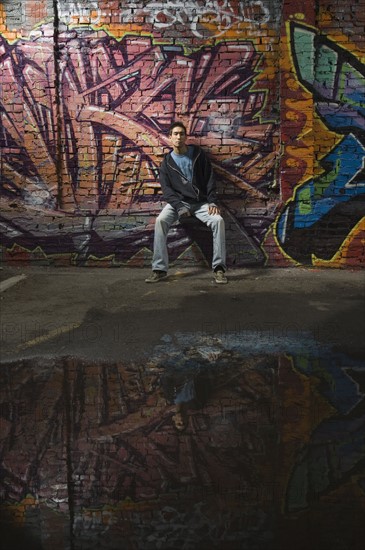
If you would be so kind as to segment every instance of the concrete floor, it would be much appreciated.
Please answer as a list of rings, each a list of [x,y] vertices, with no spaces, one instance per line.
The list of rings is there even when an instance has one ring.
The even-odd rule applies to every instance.
[[[0,271],[1,285],[15,277],[17,282],[1,293],[2,361],[40,355],[62,356],[67,354],[94,359],[134,359],[148,354],[163,336],[177,332],[199,332],[213,334],[249,332],[282,338],[291,333],[298,334],[309,333],[319,342],[333,345],[351,355],[365,356],[365,271],[307,269],[303,268],[269,269],[239,269],[229,271],[229,285],[215,285],[208,269],[172,269],[167,280],[153,285],[143,282],[149,274],[149,269],[57,268],[4,268]]]

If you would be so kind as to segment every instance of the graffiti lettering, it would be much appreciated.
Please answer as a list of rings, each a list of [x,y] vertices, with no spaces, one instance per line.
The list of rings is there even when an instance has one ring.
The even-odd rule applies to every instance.
[[[101,15],[101,11],[98,7],[98,1],[89,2],[85,0],[77,0],[79,1],[72,2],[62,3],[59,9],[59,18],[68,20],[76,16],[80,18],[80,19],[87,18],[88,22],[92,24],[96,24],[100,22]]]
[[[130,3],[129,7],[122,12],[122,19],[125,21],[132,21],[136,16],[145,15],[148,23],[152,24],[156,29],[165,29],[177,24],[188,26],[194,35],[199,38],[203,38],[204,34],[202,30],[203,23],[210,23],[215,25],[217,29],[215,36],[219,36],[231,28],[234,24],[238,24],[242,22],[247,22],[255,24],[262,24],[268,22],[270,18],[269,10],[264,6],[262,1],[256,0],[245,2],[240,2],[239,12],[236,13],[228,0],[210,0],[202,5],[192,1],[186,1],[177,0],[173,1],[161,2],[149,1],[142,9],[138,3]]]
[[[54,81],[54,59],[51,44],[20,40],[7,50],[0,63],[0,69],[7,85],[0,100],[3,147],[1,196],[10,201],[15,198],[27,206],[66,213],[77,212],[82,216],[65,240],[65,250],[77,250],[78,262],[86,262],[91,253],[112,256],[116,250],[110,239],[101,249],[95,236],[99,213],[107,208],[121,214],[145,212],[150,216],[160,207],[161,191],[158,181],[158,166],[169,142],[165,133],[176,116],[185,121],[191,139],[196,143],[209,148],[222,192],[232,208],[230,227],[235,235],[228,252],[239,262],[262,262],[262,253],[246,234],[234,209],[243,196],[250,195],[255,199],[267,197],[267,189],[276,168],[276,153],[273,141],[276,129],[273,123],[261,121],[260,116],[266,100],[265,91],[252,89],[260,56],[250,41],[225,41],[187,56],[182,48],[154,44],[152,38],[128,35],[118,42],[102,31],[85,35],[85,29],[76,28],[71,38],[69,33],[60,33],[61,54],[59,66],[59,113],[54,100],[54,90],[48,83]],[[132,224],[140,236],[123,229],[119,234],[118,254],[128,261],[138,252],[150,249],[151,228],[134,217]],[[9,246],[16,241],[26,248],[25,233],[15,237],[10,220],[3,220]],[[172,258],[178,258],[190,243],[177,236]],[[54,234],[48,234],[42,244],[47,254],[53,247]],[[22,103],[22,122],[13,106]],[[16,54],[22,63],[16,64]],[[257,228],[262,233],[263,223]]]
[[[299,80],[313,95],[317,112],[326,126],[345,137],[320,161],[324,170],[322,174],[303,183],[298,187],[278,219],[277,234],[281,247],[295,260],[305,263],[312,262],[312,256],[329,261],[339,248],[349,232],[363,217],[365,198],[364,192],[365,178],[364,166],[365,150],[364,127],[365,129],[364,104],[365,74],[364,68],[352,54],[306,26],[292,23],[291,28],[291,39],[294,63]],[[331,227],[337,227],[337,233],[333,234]]]
[[[273,167],[274,159],[271,152],[267,153],[265,162],[255,154],[273,130],[273,125],[250,123],[263,107],[265,97],[262,91],[253,91],[246,84],[253,81],[259,56],[249,42],[229,42],[204,50],[199,56],[187,57],[178,49],[168,56],[163,46],[154,46],[149,38],[141,40],[128,37],[118,45],[105,35],[99,34],[99,41],[94,44],[79,37],[78,48],[61,33],[60,38],[67,48],[68,63],[61,63],[60,91],[61,105],[64,115],[62,138],[63,142],[63,194],[62,207],[67,210],[75,206],[89,210],[112,206],[117,193],[123,204],[131,204],[146,194],[156,194],[156,170],[167,142],[163,135],[174,116],[174,104],[179,115],[183,116],[191,134],[208,145],[214,145],[219,137],[220,145],[214,153],[218,173],[240,190],[262,195],[258,188],[257,171],[254,178],[244,166],[247,162],[262,165],[263,175]],[[16,48],[23,56],[24,91],[26,102],[25,116],[26,144],[20,137],[11,103],[17,101],[18,87],[12,57],[5,57],[1,67],[10,85],[3,102],[3,124],[8,151],[4,156],[4,187],[9,194],[18,189],[25,200],[28,188],[33,192],[37,189],[37,204],[53,209],[57,188],[55,139],[54,104],[46,85],[48,66],[30,62],[35,50],[31,43],[20,43]],[[22,169],[14,160],[15,144],[28,158],[22,178],[19,173]],[[116,70],[116,58],[126,60]],[[45,45],[44,56],[51,56],[51,50]],[[227,61],[226,66],[217,70],[223,59]],[[233,155],[236,159],[233,167],[228,164]],[[243,115],[250,121],[244,129]],[[38,81],[42,83],[40,89],[33,84]],[[134,51],[139,51],[139,57],[134,58]],[[240,168],[246,175],[241,177]],[[79,55],[83,47],[85,54]]]

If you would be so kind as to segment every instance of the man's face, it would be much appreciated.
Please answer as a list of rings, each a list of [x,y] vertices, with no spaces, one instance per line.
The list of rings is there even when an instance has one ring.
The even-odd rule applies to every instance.
[[[172,131],[170,135],[170,139],[173,147],[177,149],[181,149],[185,147],[185,143],[187,138],[185,131],[182,127],[177,126],[172,129]]]

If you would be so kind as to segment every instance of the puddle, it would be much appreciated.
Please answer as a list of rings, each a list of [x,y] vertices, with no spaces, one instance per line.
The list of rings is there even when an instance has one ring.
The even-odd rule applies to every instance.
[[[212,549],[284,550],[313,548],[360,549],[365,495],[364,456],[364,393],[365,363],[322,347],[308,336],[277,338],[270,333],[239,333],[216,336],[196,333],[166,334],[144,364],[90,362],[68,357],[57,359],[32,359],[1,365],[2,541],[6,548],[47,550]]]

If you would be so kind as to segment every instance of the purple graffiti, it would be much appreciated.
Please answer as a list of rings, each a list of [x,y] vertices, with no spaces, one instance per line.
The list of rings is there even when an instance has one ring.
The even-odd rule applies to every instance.
[[[59,207],[64,210],[80,209],[94,212],[101,208],[118,208],[144,197],[158,193],[157,168],[168,144],[164,133],[175,116],[184,119],[195,142],[202,141],[212,149],[215,164],[221,177],[240,189],[262,195],[256,188],[276,161],[273,150],[261,151],[273,134],[273,125],[252,122],[264,105],[265,95],[264,91],[251,91],[259,56],[250,42],[225,42],[187,56],[180,47],[155,45],[150,37],[125,37],[120,43],[103,32],[95,32],[88,29],[70,31],[59,35],[55,51],[52,36],[48,38],[45,26],[42,40],[20,41],[13,47],[6,47],[0,63],[3,82],[1,99],[3,162],[3,193],[21,195],[25,200],[47,208]]]

